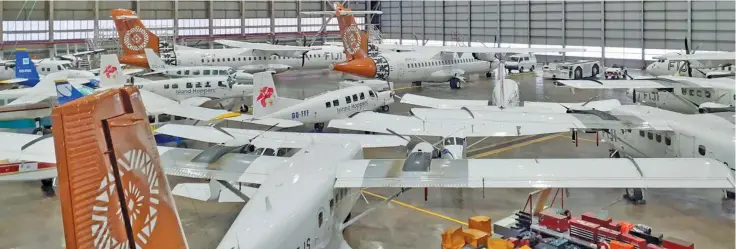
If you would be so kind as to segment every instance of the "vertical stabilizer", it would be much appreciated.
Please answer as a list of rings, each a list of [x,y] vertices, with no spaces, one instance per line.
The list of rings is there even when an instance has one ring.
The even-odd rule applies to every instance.
[[[106,54],[101,56],[100,63],[100,71],[99,75],[100,79],[100,87],[117,87],[125,85],[125,76],[119,62],[117,55],[113,54]]]
[[[278,98],[273,78],[274,71],[267,71],[265,72],[261,72],[254,74],[253,103],[252,102],[254,116],[258,118],[272,113],[278,110],[277,104]]]
[[[160,164],[158,152],[139,93],[136,88],[126,87],[121,89],[112,89],[85,97],[54,108],[52,112],[52,120],[59,184],[59,197],[61,202],[66,244],[66,248],[117,248],[124,249],[172,248],[179,249],[188,248],[166,178]]]
[[[58,104],[62,105],[72,101],[83,97],[84,95],[80,92],[74,87],[66,80],[57,80],[55,81]]]
[[[348,60],[368,58],[368,35],[363,31],[359,29],[356,23],[354,15],[340,13],[343,11],[352,11],[348,8],[344,8],[341,3],[337,3],[336,10],[340,33],[343,42],[344,52]]]
[[[118,37],[123,51],[120,61],[123,63],[140,67],[149,67],[145,57],[144,48],[151,48],[157,55],[159,52],[159,38],[154,33],[147,29],[135,12],[127,9],[114,9],[110,11],[114,23],[118,33]]]
[[[15,56],[15,78],[22,78],[28,80],[20,84],[28,86],[33,86],[39,82],[40,77],[37,71],[36,67],[29,54],[25,49],[17,49]]]
[[[168,68],[168,66],[153,50],[149,48],[145,48],[144,50],[149,66],[149,68],[153,70],[154,71],[160,71],[164,70]]]

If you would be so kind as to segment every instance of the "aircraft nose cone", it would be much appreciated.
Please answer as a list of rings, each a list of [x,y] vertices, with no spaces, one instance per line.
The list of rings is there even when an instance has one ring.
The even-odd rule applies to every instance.
[[[364,77],[371,78],[375,77],[376,73],[376,67],[375,62],[371,59],[357,59],[342,63],[334,64],[331,68],[336,71],[342,72],[350,74]]]

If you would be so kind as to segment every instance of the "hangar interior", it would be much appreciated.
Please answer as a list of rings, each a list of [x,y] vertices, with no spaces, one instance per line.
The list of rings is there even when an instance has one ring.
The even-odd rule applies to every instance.
[[[633,69],[643,69],[662,55],[685,50],[685,39],[695,53],[736,52],[736,2],[732,0],[714,1],[645,0],[625,1],[403,1],[347,0],[341,2],[354,10],[380,10],[382,15],[357,15],[356,22],[381,44],[517,48],[584,48],[585,52],[537,53],[537,62],[595,60],[606,66],[617,64]],[[16,48],[26,48],[35,59],[99,48],[106,48],[108,53],[123,53],[109,10],[122,8],[134,10],[145,25],[164,41],[204,49],[224,48],[214,40],[224,39],[285,45],[320,45],[341,40],[338,23],[335,18],[300,15],[305,11],[331,11],[334,1],[311,0],[171,1],[146,0],[124,1],[0,1],[2,60],[13,60]],[[498,222],[527,207],[527,201],[537,189],[527,188],[462,189],[412,189],[389,203],[382,202],[397,192],[396,188],[362,189],[351,197],[357,202],[349,214],[354,218],[362,212],[383,205],[345,229],[344,236],[349,248],[364,249],[395,248],[441,248],[444,234],[447,228],[468,226],[468,217],[482,215]],[[564,196],[564,207],[578,217],[585,212],[622,221],[651,226],[655,233],[692,242],[699,248],[731,248],[734,244],[734,200],[723,198],[723,191],[710,189],[645,189],[646,205],[635,205],[622,198],[625,189],[573,189]],[[0,248],[66,248],[60,198],[42,196],[37,181],[0,183]],[[554,134],[467,139],[473,148],[466,151],[469,159],[608,158],[613,156],[605,143],[614,140],[595,133],[582,133],[573,137],[567,131]],[[240,201],[227,202],[203,201],[174,196],[189,248],[217,248],[233,223],[247,204]],[[518,84],[518,95],[522,101],[586,103],[594,99],[611,98],[626,106],[636,102],[627,90],[594,89],[568,90],[533,72],[507,75]],[[280,72],[274,76],[280,97],[304,99],[342,88],[337,84],[345,74],[326,70]],[[468,78],[462,89],[449,89],[446,85],[415,85],[410,82],[397,83],[393,90],[399,95],[411,93],[435,98],[488,101],[499,81],[479,74]],[[364,149],[365,158],[406,158],[407,147]],[[649,137],[644,146],[661,146],[668,151],[674,148],[661,134],[641,131],[641,138]],[[398,102],[398,97],[387,113],[407,116],[418,106]],[[179,183],[205,182],[169,175],[168,180],[172,188]],[[205,150],[213,144],[187,140],[189,148]],[[224,121],[222,128],[254,128],[234,121]],[[443,137],[428,137],[422,139],[441,144]],[[96,69],[97,56],[93,56],[87,68]],[[309,126],[286,131],[307,132]],[[297,249],[318,248],[305,244]],[[282,240],[301,242],[301,237]],[[658,247],[670,249],[692,248],[686,247]],[[340,130],[339,133],[363,133]]]

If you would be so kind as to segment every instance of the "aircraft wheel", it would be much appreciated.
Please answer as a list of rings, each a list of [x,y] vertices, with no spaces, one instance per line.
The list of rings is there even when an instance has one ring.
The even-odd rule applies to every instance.
[[[533,64],[530,69],[530,72],[534,72],[535,71],[535,67]]]
[[[456,78],[452,78],[450,81],[450,88],[453,89],[459,89],[459,80]]]
[[[324,128],[324,123],[315,123],[314,126],[315,129],[321,132]]]
[[[240,106],[240,112],[243,113],[247,113],[249,111],[249,107],[246,105],[244,104]]]
[[[524,68],[523,67],[519,67],[518,71],[519,73],[523,73],[524,72]]]
[[[55,196],[55,191],[53,187],[53,179],[51,178],[49,179],[45,179],[41,180],[42,186],[41,188],[45,195],[49,197],[51,197]]]
[[[594,64],[592,69],[592,73],[591,77],[597,77],[599,73],[599,66],[596,64]]]
[[[735,199],[735,195],[736,193],[732,191],[728,190],[725,190],[724,199],[728,200],[732,200]]]
[[[634,204],[645,204],[646,202],[643,198],[642,190],[639,188],[634,188],[632,189],[628,189],[624,190],[627,192],[623,195],[623,198],[628,200]]]
[[[486,75],[487,78],[491,78],[492,77],[492,73],[491,72],[487,72]]]
[[[385,106],[381,106],[381,111],[384,112],[388,112],[389,110],[390,109],[388,105],[383,105]]]
[[[581,79],[582,77],[582,69],[579,67],[578,66],[575,70],[575,79]]]

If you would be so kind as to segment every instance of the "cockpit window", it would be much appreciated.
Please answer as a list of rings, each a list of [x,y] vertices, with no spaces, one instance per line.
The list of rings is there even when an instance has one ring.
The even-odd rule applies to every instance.
[[[456,138],[456,144],[461,145],[463,145],[465,141],[465,138]]]
[[[265,156],[273,156],[275,155],[275,151],[274,150],[270,148],[266,148],[263,154]]]
[[[263,153],[264,149],[265,148],[258,148],[252,153],[256,155],[261,155]]]
[[[60,71],[63,71],[64,70],[62,66],[61,65],[57,65],[57,69]]]
[[[67,69],[71,69],[71,67],[72,69],[71,64],[62,64],[63,68]]]
[[[455,138],[449,137],[451,138],[446,138],[444,141],[444,145],[455,145]]]
[[[287,149],[283,148],[279,148],[277,151],[276,157],[277,156],[281,157],[286,155]]]

